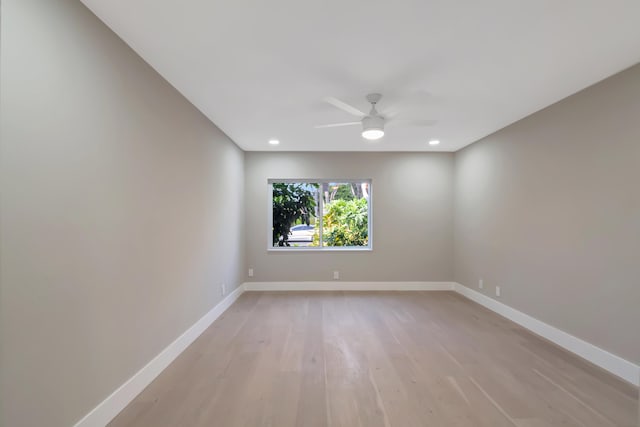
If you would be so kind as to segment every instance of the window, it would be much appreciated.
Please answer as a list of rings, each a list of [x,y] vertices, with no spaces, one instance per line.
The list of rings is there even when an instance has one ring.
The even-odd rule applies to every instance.
[[[356,249],[367,250],[371,248],[371,180],[275,180],[269,180],[270,195],[271,232],[269,236],[269,249],[278,250],[335,250],[339,249],[352,250]]]

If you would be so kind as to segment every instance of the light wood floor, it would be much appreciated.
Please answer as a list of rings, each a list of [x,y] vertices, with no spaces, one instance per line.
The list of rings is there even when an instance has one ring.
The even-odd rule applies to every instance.
[[[247,292],[109,425],[114,426],[223,426],[320,426],[418,426],[529,427],[552,426],[637,426],[638,389],[609,375],[514,324],[452,292],[375,292],[279,293]]]

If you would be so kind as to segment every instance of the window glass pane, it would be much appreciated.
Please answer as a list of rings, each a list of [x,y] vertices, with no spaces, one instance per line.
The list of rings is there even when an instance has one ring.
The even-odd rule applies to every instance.
[[[322,234],[323,246],[329,247],[344,246],[360,247],[368,245],[368,226],[369,182],[353,182],[349,183],[329,182],[321,184],[323,201],[323,227]]]
[[[319,246],[319,192],[320,185],[316,183],[299,182],[295,183],[287,182],[280,183],[274,182],[272,186],[272,207],[273,211],[272,220],[272,243],[273,247]]]
[[[329,248],[333,247],[358,248],[370,248],[369,224],[370,220],[370,180],[365,180],[352,182],[328,181],[307,182],[301,181],[270,181],[272,192],[271,196],[272,208],[272,232],[270,238],[270,246],[274,248]]]

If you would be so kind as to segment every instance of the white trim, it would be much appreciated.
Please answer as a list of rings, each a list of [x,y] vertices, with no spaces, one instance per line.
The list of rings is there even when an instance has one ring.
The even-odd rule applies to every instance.
[[[315,221],[318,223],[318,238],[319,236],[318,245],[318,249],[322,250],[325,246],[324,245],[324,214],[325,216],[324,207],[324,191],[323,193],[324,186],[324,182],[319,182],[320,187],[318,193],[318,216]]]
[[[354,282],[332,281],[302,281],[298,282],[244,282],[244,289],[247,291],[338,291],[342,290],[347,291],[452,291],[454,288],[454,282]]]
[[[226,310],[231,306],[244,291],[244,286],[240,285],[180,336],[170,344],[141,369],[78,422],[74,427],[92,427],[105,426],[121,411],[194,341]]]
[[[268,178],[267,181],[269,184],[278,183],[319,183],[323,182],[332,183],[359,183],[367,181],[371,181],[371,178],[362,179],[360,178],[321,178]]]
[[[499,314],[531,331],[609,372],[635,385],[640,387],[640,366],[635,364],[559,329],[493,299],[472,289],[454,282],[454,290],[465,297]]]
[[[282,252],[286,253],[299,252],[361,252],[366,251],[370,252],[374,250],[368,246],[339,246],[329,247],[325,246],[321,247],[317,246],[290,246],[288,247],[284,246],[282,247],[271,247],[266,250],[269,252],[275,252],[273,253]]]
[[[268,203],[267,244],[267,252],[293,252],[312,251],[316,252],[337,251],[373,251],[373,178],[361,179],[311,179],[307,178],[295,179],[289,178],[285,179],[267,178],[268,190]],[[288,184],[297,183],[313,183],[320,184],[320,188],[318,192],[318,209],[319,217],[316,219],[319,225],[318,229],[319,233],[319,245],[312,247],[299,246],[273,247],[273,183],[284,183]],[[324,246],[323,239],[324,194],[322,192],[322,185],[325,183],[364,183],[368,183],[367,213],[368,233],[368,242],[366,246],[331,247]]]
[[[265,200],[268,202],[267,213],[267,221],[265,229],[267,236],[266,243],[267,241],[267,250],[273,247],[273,183],[268,180],[268,196]]]

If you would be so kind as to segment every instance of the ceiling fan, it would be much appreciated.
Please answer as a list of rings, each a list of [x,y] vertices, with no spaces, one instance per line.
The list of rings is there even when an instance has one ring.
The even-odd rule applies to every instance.
[[[367,115],[358,109],[334,97],[326,97],[324,101],[342,110],[355,116],[360,117],[359,121],[328,124],[315,126],[315,128],[325,128],[356,125],[362,125],[362,137],[368,140],[378,140],[384,136],[384,127],[386,123],[404,123],[409,125],[424,126],[431,126],[438,122],[435,120],[399,120],[390,114],[381,115],[376,109],[376,105],[383,96],[378,93],[371,93],[366,96],[367,101],[371,104],[371,109]]]

